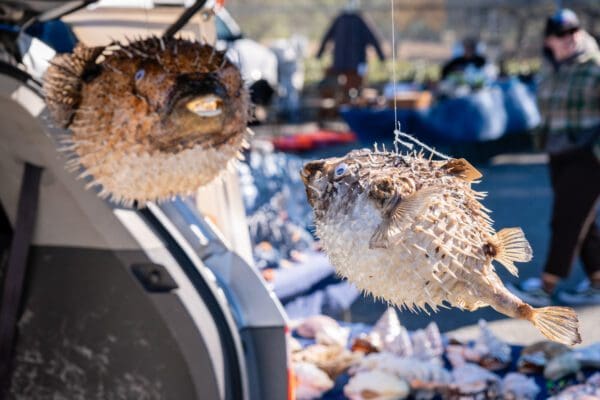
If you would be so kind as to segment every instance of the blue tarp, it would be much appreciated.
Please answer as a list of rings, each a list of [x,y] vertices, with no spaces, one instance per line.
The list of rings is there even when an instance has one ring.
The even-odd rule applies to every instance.
[[[540,122],[540,116],[535,101],[535,97],[529,87],[517,79],[509,79],[465,96],[440,100],[428,109],[420,110],[399,109],[397,112],[402,131],[426,140],[431,144],[461,142],[473,142],[494,140],[508,134],[523,133],[536,127]],[[394,125],[394,110],[389,108],[382,109],[348,108],[341,109],[341,115],[364,144],[370,145],[374,142],[390,142],[393,137],[392,132]]]

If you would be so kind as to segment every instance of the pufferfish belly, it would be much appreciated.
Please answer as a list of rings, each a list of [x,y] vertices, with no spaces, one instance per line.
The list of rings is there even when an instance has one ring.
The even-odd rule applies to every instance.
[[[368,198],[358,200],[350,211],[342,206],[330,208],[331,212],[317,223],[317,233],[337,272],[355,284],[359,289],[398,306],[427,311],[426,304],[435,311],[446,302],[458,307],[474,309],[486,304],[478,299],[478,288],[486,267],[484,255],[477,255],[477,247],[481,248],[483,244],[465,222],[466,215],[458,210],[452,213],[453,217],[449,219],[449,214],[437,207],[430,207],[416,218],[402,226],[394,236],[394,244],[386,248],[369,249],[369,240],[381,222],[380,212]]]

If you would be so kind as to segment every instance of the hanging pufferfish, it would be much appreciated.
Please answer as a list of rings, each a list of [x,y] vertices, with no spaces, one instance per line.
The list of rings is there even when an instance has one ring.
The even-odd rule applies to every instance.
[[[68,165],[74,170],[84,170],[79,177],[90,177],[88,187],[100,186],[99,195],[128,206],[136,202],[139,207],[150,201],[169,199],[174,196],[190,194],[219,175],[239,153],[248,138],[249,96],[238,68],[226,58],[224,52],[217,51],[210,45],[182,39],[150,37],[126,43],[112,43],[108,46],[88,48],[79,43],[72,54],[60,54],[53,59],[44,79],[44,88],[48,109],[56,124],[71,131],[64,142],[64,149],[75,155]]]
[[[394,305],[427,311],[427,306],[434,310],[447,304],[471,311],[487,305],[510,317],[530,320],[548,339],[570,345],[581,343],[577,316],[573,309],[565,307],[533,308],[507,290],[495,271],[491,261],[500,262],[512,275],[518,275],[514,262],[526,262],[532,258],[532,251],[520,228],[507,228],[495,233],[486,208],[478,201],[485,195],[471,190],[471,183],[482,175],[464,159],[433,160],[415,152],[407,153],[355,150],[343,157],[307,162],[301,173],[309,202],[314,210],[317,235],[337,272],[363,290]]]

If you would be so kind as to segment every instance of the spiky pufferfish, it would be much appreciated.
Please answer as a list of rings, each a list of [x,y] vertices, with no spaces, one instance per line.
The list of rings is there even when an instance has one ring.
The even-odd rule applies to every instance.
[[[314,210],[317,235],[337,272],[352,282],[360,289],[399,307],[427,311],[427,305],[434,311],[449,304],[467,310],[488,306],[510,317],[529,320],[549,339],[570,345],[581,343],[577,316],[573,309],[565,307],[533,308],[507,290],[496,273],[492,261],[500,262],[512,275],[518,275],[514,262],[526,262],[532,258],[532,251],[520,228],[507,228],[495,233],[487,209],[479,202],[486,194],[472,190],[471,183],[479,179],[482,175],[464,159],[434,160],[416,152],[406,153],[355,150],[343,157],[307,162],[301,173],[309,202]]]
[[[248,136],[249,97],[238,68],[226,58],[224,53],[209,45],[183,39],[150,37],[123,44],[114,42],[107,46],[89,48],[79,43],[72,53],[56,55],[44,78],[44,88],[48,109],[56,124],[62,128],[68,128],[72,134],[67,136],[64,148],[75,155],[68,165],[75,170],[83,170],[81,177],[91,176],[89,186],[101,186],[99,194],[121,204],[142,206],[146,201],[163,200],[182,194],[190,194],[196,189],[214,179],[239,153]]]

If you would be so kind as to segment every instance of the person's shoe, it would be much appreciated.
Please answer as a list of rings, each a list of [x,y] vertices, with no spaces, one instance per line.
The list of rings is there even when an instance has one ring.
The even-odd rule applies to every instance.
[[[562,302],[572,305],[596,305],[600,304],[600,289],[592,287],[589,281],[586,280],[581,283],[573,290],[562,290],[557,294],[557,298]]]
[[[542,281],[538,278],[530,278],[521,283],[515,284],[507,283],[506,286],[511,292],[527,303],[535,307],[543,307],[551,305],[552,303],[551,295],[546,292],[542,289]]]

